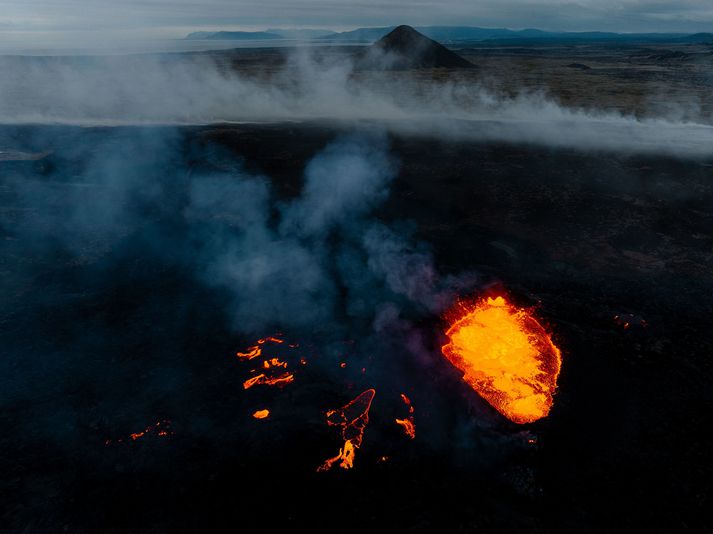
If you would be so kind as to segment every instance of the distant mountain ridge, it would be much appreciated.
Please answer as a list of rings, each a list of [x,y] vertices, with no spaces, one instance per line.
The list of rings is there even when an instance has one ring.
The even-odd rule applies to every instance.
[[[191,40],[262,40],[285,39],[312,39],[330,37],[338,34],[330,30],[306,29],[299,29],[268,29],[264,31],[219,31],[213,32],[201,31],[188,34],[184,39]]]
[[[313,39],[333,36],[338,34],[336,32],[329,30],[302,28],[290,28],[288,29],[267,29],[266,32],[278,35],[286,39]]]
[[[191,40],[264,40],[283,39],[280,35],[274,33],[263,31],[256,32],[234,31],[228,31],[208,32],[202,31],[188,34],[184,39]]]
[[[505,28],[487,28],[459,26],[416,26],[416,30],[426,36],[441,43],[448,43],[468,41],[530,41],[545,40],[578,41],[642,41],[655,42],[660,41],[688,43],[713,43],[713,33],[686,34],[682,33],[622,33],[589,31],[591,32],[551,32],[535,29],[512,30]],[[358,42],[374,42],[391,32],[396,26],[387,27],[361,28],[320,38],[320,40]]]
[[[505,28],[486,28],[463,26],[421,26],[414,29],[432,40],[447,44],[472,42],[525,44],[544,41],[567,42],[593,41],[600,42],[673,42],[687,44],[700,44],[713,43],[713,33],[698,33],[694,34],[676,33],[621,33],[592,31],[588,32],[552,32],[535,29],[512,30]],[[314,40],[326,42],[374,43],[394,30],[398,26],[358,28],[354,30],[336,33],[329,30],[301,29],[273,29],[251,32],[241,31],[193,32],[184,38],[191,40],[256,40],[297,39]]]

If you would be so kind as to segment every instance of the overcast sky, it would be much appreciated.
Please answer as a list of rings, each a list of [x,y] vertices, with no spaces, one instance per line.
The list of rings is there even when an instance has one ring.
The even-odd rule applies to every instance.
[[[55,33],[59,35],[91,30],[132,35],[179,36],[192,29],[264,29],[270,27],[324,27],[340,30],[364,26],[384,26],[403,23],[415,25],[469,25],[486,27],[535,28],[552,30],[669,31],[713,31],[713,0],[433,0],[263,0],[256,1],[236,0],[0,0],[0,40],[25,35]]]

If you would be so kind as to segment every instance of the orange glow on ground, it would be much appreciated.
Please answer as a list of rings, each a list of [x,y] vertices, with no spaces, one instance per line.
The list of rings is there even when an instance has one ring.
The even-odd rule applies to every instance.
[[[355,447],[351,440],[346,440],[343,448],[340,449],[338,455],[332,458],[327,459],[324,463],[317,468],[317,472],[329,471],[334,465],[335,463],[339,462],[339,467],[346,469],[351,469],[353,466],[355,454]]]
[[[281,338],[274,336],[271,336],[257,340],[257,344],[246,349],[245,352],[236,352],[236,355],[239,360],[248,361],[262,356],[262,346],[266,343],[282,344],[285,342]]]
[[[365,391],[343,407],[335,410],[326,411],[326,419],[329,426],[341,426],[341,435],[345,442],[338,455],[327,460],[317,468],[318,472],[330,470],[338,461],[340,468],[349,469],[353,467],[355,452],[361,446],[364,432],[369,420],[368,412],[376,392],[373,388]]]
[[[266,409],[262,409],[264,410],[259,410],[255,411],[252,415],[253,418],[258,419],[264,419],[268,418],[270,414],[270,410]]]
[[[276,367],[287,368],[287,362],[283,362],[278,358],[270,358],[272,359],[265,360],[263,363],[263,368],[268,369],[272,367]]]
[[[463,373],[463,379],[483,398],[504,416],[518,424],[534,422],[548,415],[553,403],[553,396],[561,366],[561,353],[539,322],[526,310],[515,307],[500,296],[479,301],[473,308],[462,309],[446,333],[450,341],[441,348],[444,356]]]
[[[236,356],[241,360],[251,360],[262,355],[262,351],[261,347],[256,345],[257,346],[250,347],[244,352],[236,352]]]
[[[261,373],[245,381],[243,384],[244,389],[248,389],[256,385],[265,385],[282,387],[291,383],[294,381],[294,374],[287,372],[273,377],[269,377],[263,373]]]
[[[409,398],[409,397],[402,393],[401,392],[400,396],[405,405],[409,408],[408,409],[409,414],[413,414],[415,410]]]
[[[131,440],[137,440],[147,435],[152,434],[163,437],[170,435],[167,428],[170,424],[170,421],[159,421],[147,427],[143,430],[139,432],[130,434],[129,436]]]
[[[136,441],[147,436],[153,435],[155,436],[166,437],[174,434],[170,429],[171,423],[169,420],[160,420],[155,423],[148,426],[144,430],[129,434],[128,439]],[[124,439],[118,439],[114,440],[109,439],[105,440],[105,446],[114,442],[117,443],[121,443],[125,441]]]
[[[282,345],[286,342],[280,337],[283,334],[274,334],[276,335],[258,339],[254,346],[250,347],[243,352],[236,352],[238,359],[245,361],[249,361],[258,358],[264,358],[260,367],[263,372],[258,372],[258,368],[251,369],[251,373],[259,373],[243,382],[243,388],[247,390],[257,385],[262,385],[283,387],[293,382],[295,377],[294,373],[286,371],[288,363],[279,357],[275,357],[269,354],[270,349],[266,345],[269,344]],[[268,348],[268,354],[263,351]],[[285,370],[280,373],[279,370]]]
[[[415,410],[408,396],[403,393],[401,393],[400,397],[408,409],[408,416],[403,419],[395,419],[396,424],[400,425],[407,436],[412,439],[415,439],[416,434],[416,430],[414,418],[414,414]]]
[[[395,419],[396,424],[402,427],[405,433],[409,438],[414,439],[416,434],[415,425],[411,419]]]

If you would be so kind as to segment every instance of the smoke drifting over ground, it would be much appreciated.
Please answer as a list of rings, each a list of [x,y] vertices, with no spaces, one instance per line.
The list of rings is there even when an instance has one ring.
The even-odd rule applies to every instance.
[[[379,132],[342,138],[329,145],[307,165],[301,196],[276,204],[266,180],[242,174],[192,181],[191,202],[187,210],[191,217],[208,219],[210,230],[195,238],[202,243],[207,261],[204,272],[206,282],[220,287],[232,296],[234,321],[237,329],[262,334],[267,327],[342,330],[341,335],[348,335],[335,319],[346,311],[352,320],[374,322],[373,311],[386,304],[402,303],[434,313],[442,312],[449,299],[439,298],[440,282],[427,249],[372,218],[371,213],[388,195],[389,185],[397,169],[397,162],[389,155],[385,136]]]
[[[540,93],[508,96],[486,89],[474,78],[455,75],[448,77],[401,75],[356,70],[348,55],[300,50],[288,53],[287,61],[276,66],[253,66],[248,73],[235,70],[225,58],[198,55],[61,58],[3,57],[0,66],[5,74],[0,82],[0,123],[57,123],[87,125],[147,124],[156,123],[199,124],[226,121],[253,121],[304,120],[379,121],[393,130],[409,134],[489,141],[523,142],[581,149],[655,152],[664,151],[695,156],[707,155],[713,139],[713,128],[702,119],[682,121],[680,105],[657,111],[660,116],[642,120],[616,113],[564,108]]]
[[[328,368],[343,358],[343,340],[361,340],[350,359],[356,370],[363,359],[385,354],[383,347],[397,345],[403,358],[421,361],[426,350],[411,322],[436,317],[453,303],[457,291],[475,288],[474,275],[439,277],[428,246],[418,242],[408,224],[381,222],[373,214],[387,198],[399,165],[382,130],[368,130],[334,139],[306,164],[301,192],[295,197],[278,197],[270,178],[244,170],[240,159],[217,148],[188,149],[174,128],[114,128],[87,135],[79,129],[65,139],[52,168],[8,173],[3,184],[14,205],[1,219],[8,269],[3,314],[26,307],[30,325],[35,321],[34,312],[62,303],[68,284],[82,301],[96,294],[119,293],[118,306],[137,290],[139,301],[161,292],[165,272],[179,277],[188,292],[208,293],[228,337],[250,341],[279,330],[298,339],[320,340],[320,357],[313,366]],[[24,334],[7,339],[2,404],[7,406],[22,402],[39,387],[50,393],[64,381],[96,388],[95,375],[120,377],[122,372],[153,372],[151,359],[125,363],[110,373],[106,359],[88,364],[83,353],[104,350],[96,344],[120,336],[129,342],[131,336],[106,325],[106,317],[88,331],[66,331],[66,346],[55,347],[47,362]],[[185,364],[163,362],[154,387],[182,398],[178,390],[187,378]],[[116,392],[103,400],[98,410],[135,411],[137,425],[149,410],[141,394],[117,409]],[[190,323],[189,303],[182,301],[171,312],[188,333],[203,328]],[[40,295],[32,292],[40,272],[56,270],[67,273],[49,281]],[[146,309],[120,312],[135,318],[167,313],[154,308],[159,304],[148,301]],[[88,416],[82,407],[65,406],[70,420],[81,420]],[[372,380],[387,380],[375,365]],[[47,142],[41,127],[34,142]],[[41,425],[32,428],[35,434],[48,430]],[[201,164],[193,169],[186,157]]]

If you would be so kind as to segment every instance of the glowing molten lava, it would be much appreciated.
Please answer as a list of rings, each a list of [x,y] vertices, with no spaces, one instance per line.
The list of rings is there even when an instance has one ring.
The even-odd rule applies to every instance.
[[[248,348],[245,352],[236,352],[236,355],[240,361],[241,360],[248,361],[258,357],[262,356],[263,350],[263,346],[266,343],[283,344],[284,340],[278,337],[274,336],[270,336],[268,337],[257,340],[257,344]]]
[[[283,362],[278,358],[272,358],[263,362],[263,368],[265,369],[269,369],[272,367],[278,367],[287,368],[287,362]]]
[[[330,470],[337,461],[342,469],[349,469],[353,467],[355,452],[362,444],[363,434],[369,420],[368,413],[375,394],[375,389],[369,389],[362,393],[342,408],[326,411],[327,425],[341,427],[341,435],[345,442],[338,455],[327,460],[317,468],[318,472]]]
[[[262,409],[264,410],[259,410],[255,411],[252,415],[253,418],[258,419],[265,419],[269,417],[270,413],[271,412],[267,409]]]
[[[327,459],[324,463],[317,468],[317,472],[323,472],[331,469],[335,463],[339,462],[339,467],[346,469],[352,469],[355,455],[355,446],[351,440],[346,440],[343,448],[340,449],[338,455],[332,458]]]
[[[395,422],[402,427],[406,435],[411,439],[415,439],[415,426],[412,420],[408,419],[396,419]]]
[[[408,409],[408,416],[403,419],[395,419],[396,424],[400,425],[407,436],[412,439],[415,439],[416,429],[414,419],[414,408],[410,400],[406,395],[402,393],[401,398],[404,403]]]
[[[442,347],[443,354],[454,366],[464,373],[463,379],[482,397],[504,416],[518,424],[530,423],[547,416],[551,408],[561,365],[561,353],[539,322],[526,310],[511,305],[502,297],[481,300],[474,308],[464,310],[447,331],[450,342]]]
[[[136,440],[143,437],[148,434],[152,434],[163,437],[170,435],[170,431],[168,428],[170,425],[170,421],[162,420],[150,425],[143,430],[139,432],[130,434],[130,438],[135,441]]]
[[[282,387],[293,382],[294,380],[294,374],[287,372],[282,374],[270,377],[262,373],[259,374],[247,380],[243,384],[243,388],[246,390],[256,385],[265,385]]]
[[[170,428],[171,424],[170,420],[160,420],[155,423],[148,426],[144,430],[129,434],[128,439],[135,441],[147,436],[152,435],[162,437],[166,437],[174,434]],[[125,441],[124,439],[119,439],[113,440],[109,439],[105,441],[105,445],[108,445],[114,442],[117,443],[121,443]]]
[[[281,333],[274,336],[270,336],[257,340],[256,345],[249,347],[243,352],[237,352],[236,355],[239,360],[248,361],[262,357],[263,359],[261,367],[263,372],[261,372],[243,382],[243,387],[246,391],[256,385],[262,385],[283,387],[293,382],[295,377],[294,373],[286,371],[288,363],[280,358],[264,353],[265,344],[283,345],[286,342],[280,337]],[[288,344],[289,347],[296,347],[298,344]],[[250,373],[256,373],[258,369],[252,369]]]

